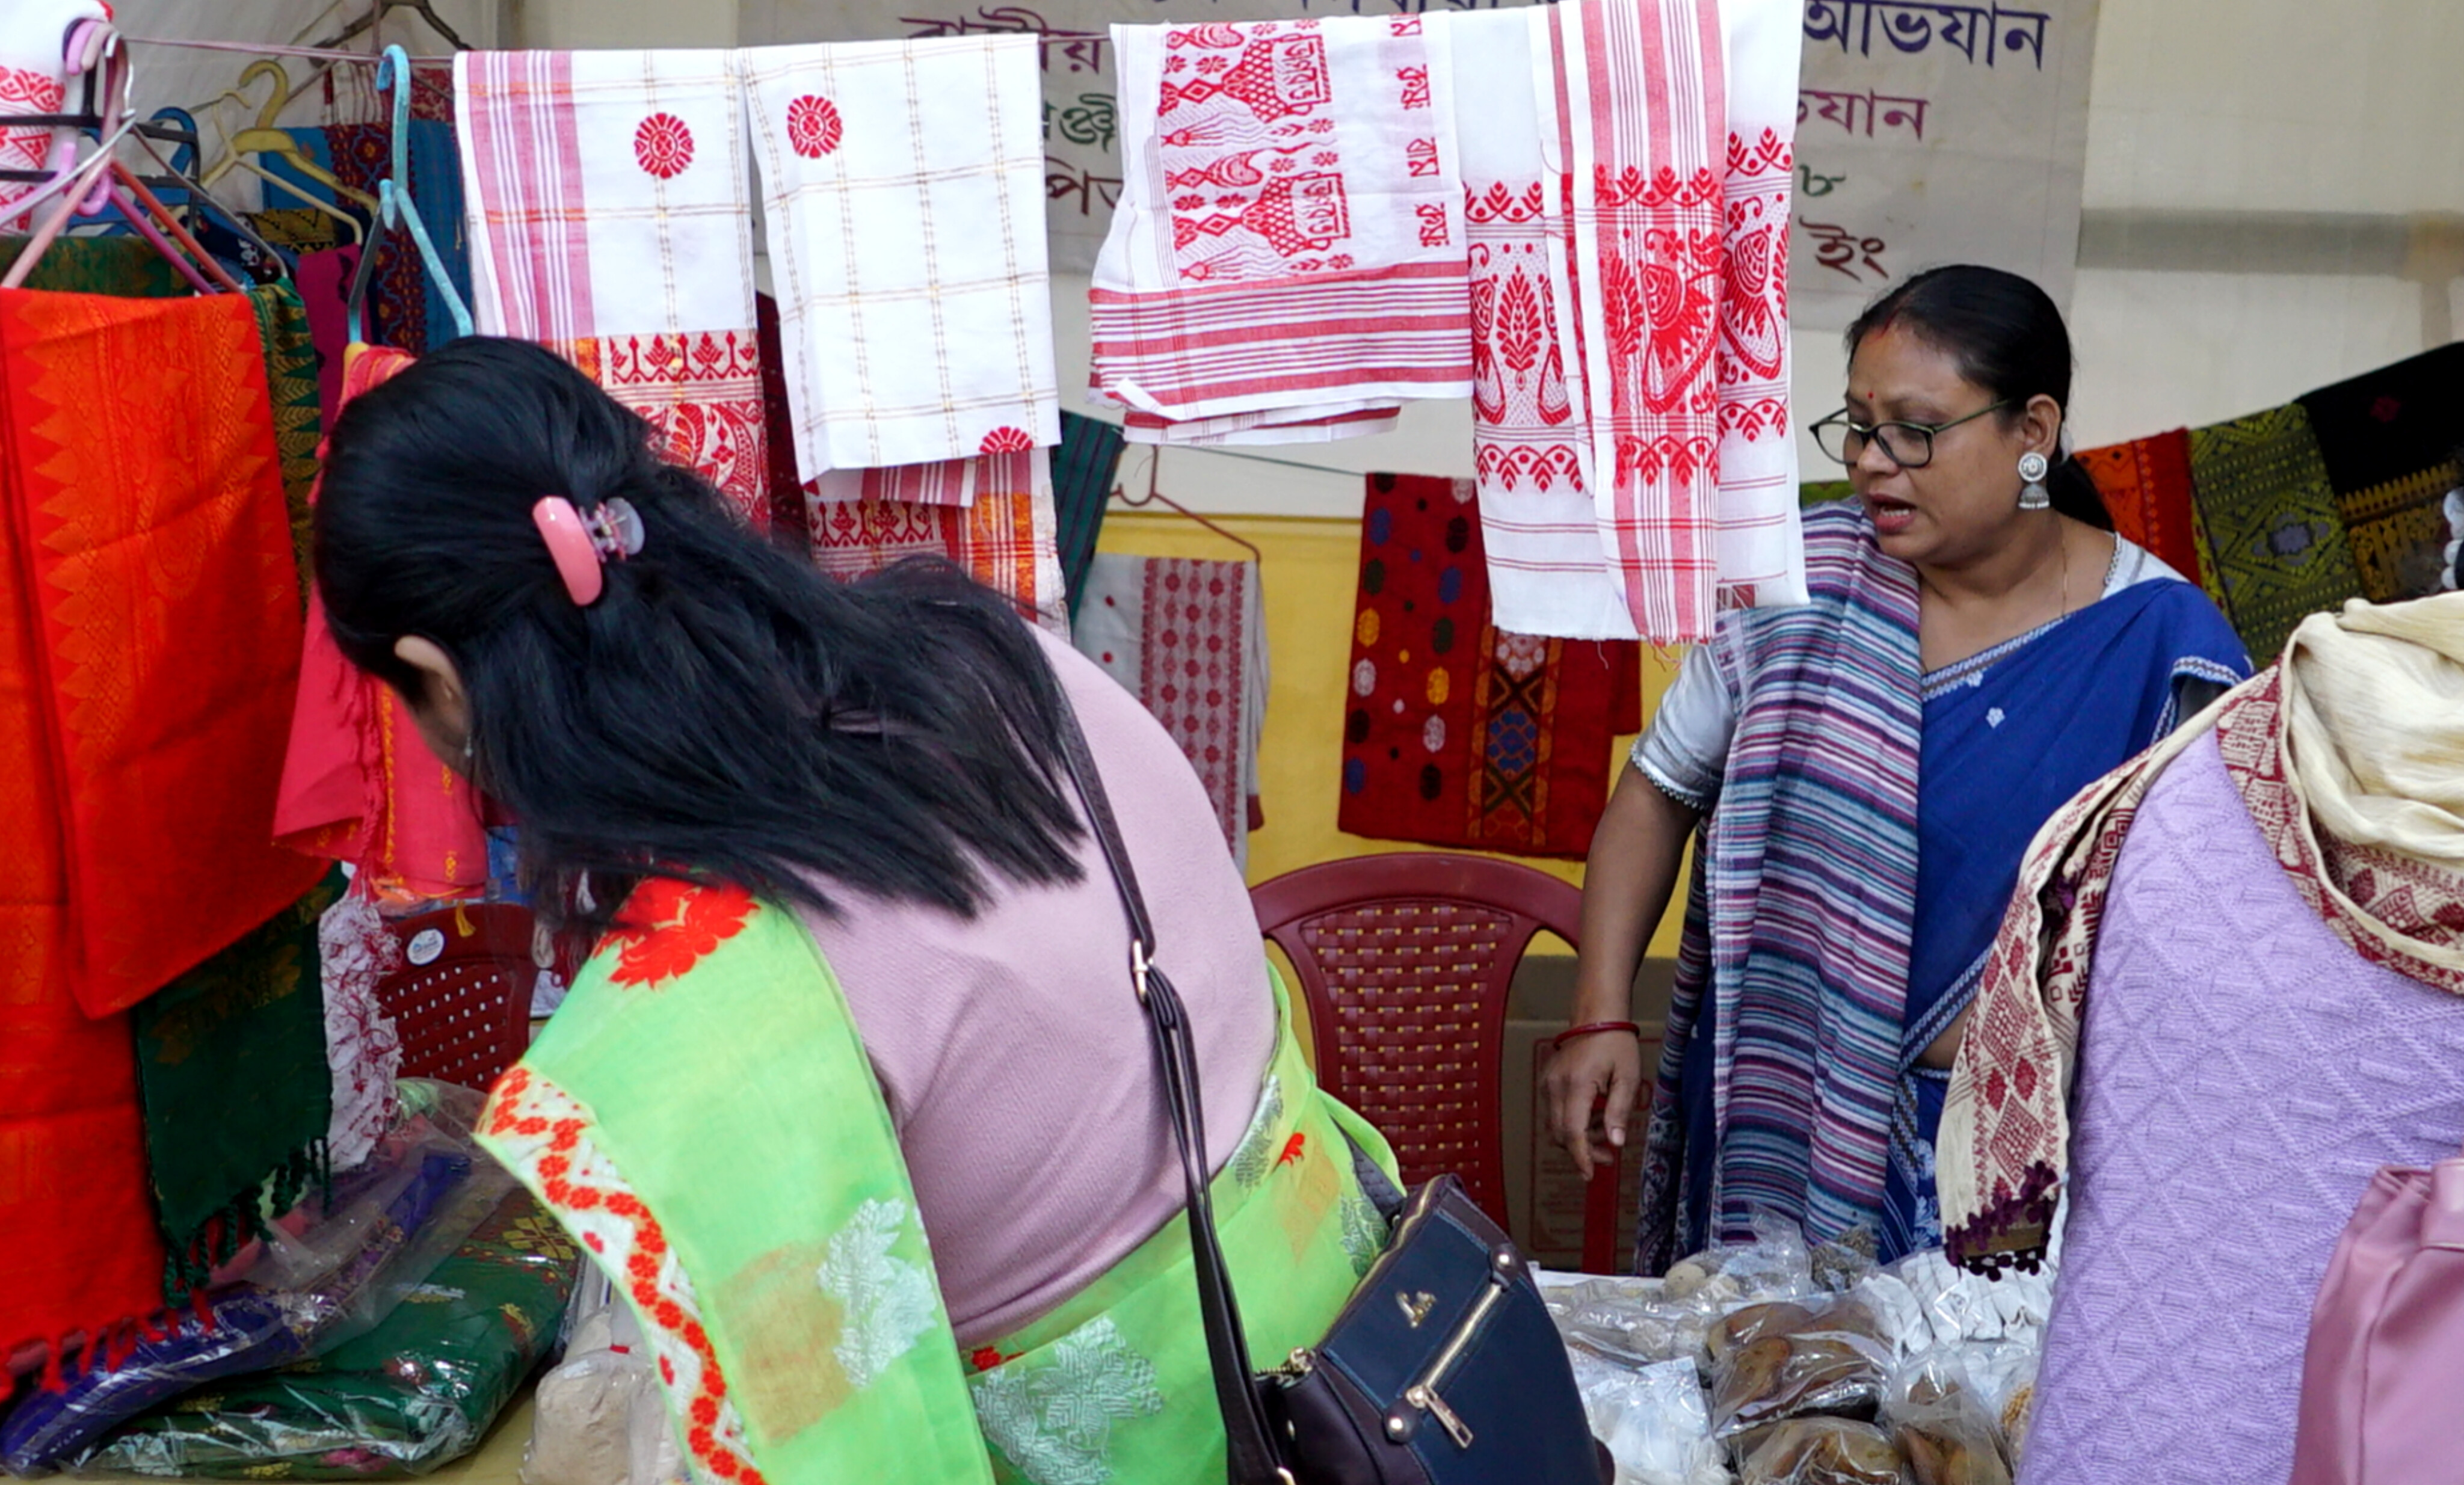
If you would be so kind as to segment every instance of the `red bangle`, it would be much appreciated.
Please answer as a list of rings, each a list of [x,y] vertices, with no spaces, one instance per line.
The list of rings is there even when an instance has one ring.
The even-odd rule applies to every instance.
[[[1573,1026],[1552,1037],[1552,1047],[1562,1048],[1568,1041],[1597,1033],[1612,1032],[1623,1032],[1636,1035],[1639,1040],[1642,1029],[1639,1023],[1622,1020],[1584,1023]]]

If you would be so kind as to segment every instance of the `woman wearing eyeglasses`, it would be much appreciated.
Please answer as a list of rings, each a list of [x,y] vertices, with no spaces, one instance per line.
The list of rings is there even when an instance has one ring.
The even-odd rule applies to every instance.
[[[2251,670],[2235,633],[2198,587],[2114,532],[2090,479],[2062,446],[2073,357],[2058,309],[2032,281],[1993,269],[1958,265],[1913,276],[1877,301],[1852,327],[1846,405],[1813,427],[1824,451],[1847,467],[1858,498],[1806,513],[1810,605],[1726,614],[1713,642],[1690,652],[1609,803],[1588,862],[1575,1025],[1545,1076],[1554,1133],[1586,1171],[1623,1146],[1644,1084],[1639,1043],[1626,1017],[1641,950],[1669,901],[1687,837],[1703,827],[1675,999],[1650,1109],[1639,1263],[1649,1273],[1709,1242],[1749,1239],[1757,1212],[1796,1219],[1813,1238],[1869,1242],[1884,1260],[1943,1241],[1933,1178],[1933,1136],[1970,1000],[2031,836],[2071,795],[2145,748]]]

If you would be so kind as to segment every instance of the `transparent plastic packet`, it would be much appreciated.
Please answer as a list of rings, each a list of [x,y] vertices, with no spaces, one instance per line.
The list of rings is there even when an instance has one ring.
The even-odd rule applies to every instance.
[[[478,1096],[448,1085],[405,1081],[403,1116],[368,1163],[271,1227],[254,1262],[235,1283],[198,1297],[187,1307],[112,1327],[33,1387],[0,1421],[0,1466],[19,1474],[37,1473],[88,1447],[128,1419],[206,1383],[292,1365],[324,1354],[370,1330],[444,1260],[513,1188],[512,1178],[477,1150],[469,1132]]]
[[[1903,1359],[1940,1346],[2013,1341],[2033,1343],[2039,1338],[2052,1304],[2051,1274],[2010,1274],[1991,1278],[1957,1268],[1939,1248],[1913,1253],[1864,1277],[1851,1291],[1874,1312]]]
[[[1708,1328],[1705,1349],[1713,1432],[1725,1440],[1763,1425],[1812,1413],[1871,1418],[1895,1356],[1871,1312],[1854,1297],[1838,1296],[1752,1304],[1730,1312]]]
[[[1825,1416],[1792,1418],[1755,1428],[1735,1440],[1739,1485],[1907,1485],[1901,1453],[1881,1428],[1862,1421]]]
[[[1717,1245],[1674,1263],[1663,1278],[1663,1293],[1669,1300],[1693,1302],[1717,1311],[1741,1303],[1815,1293],[1812,1255],[1797,1225],[1766,1213],[1753,1217],[1754,1242],[1741,1245]]]
[[[2013,1474],[2006,1455],[2000,1425],[1991,1400],[1975,1381],[1960,1348],[1935,1348],[1903,1363],[1891,1375],[1883,1397],[1881,1419],[1905,1458],[1912,1485],[2012,1485]]]
[[[1697,1357],[1712,1313],[1695,1302],[1669,1300],[1660,1280],[1629,1278],[1592,1278],[1551,1293],[1549,1307],[1571,1351],[1592,1353],[1633,1368]]]
[[[1721,1463],[1722,1452],[1710,1436],[1708,1416],[1694,1365],[1689,1360],[1669,1361],[1637,1368],[1619,1365],[1576,1351],[1572,1359],[1593,1433],[1608,1448],[1616,1463],[1617,1485],[1728,1485],[1729,1475]]]

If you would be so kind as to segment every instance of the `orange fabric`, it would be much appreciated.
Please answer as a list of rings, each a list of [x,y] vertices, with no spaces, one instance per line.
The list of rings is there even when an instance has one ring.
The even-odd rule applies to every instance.
[[[255,317],[244,296],[153,301],[22,291],[0,295],[0,396],[5,401],[10,514],[18,545],[17,574],[38,616],[33,674],[60,804],[74,995],[90,1016],[130,1007],[298,898],[319,873],[267,841],[299,631],[299,598]]]
[[[327,627],[320,598],[312,590],[290,737],[274,820],[277,841],[298,851],[353,862],[377,896],[399,902],[472,895],[486,884],[487,857],[481,804],[474,789],[437,759],[418,733],[407,709],[388,687],[355,667],[340,653]],[[390,349],[354,346],[346,353],[341,404],[384,382],[413,362],[410,355]]]
[[[0,1343],[91,1332],[158,1306],[163,1259],[148,1192],[131,1033],[123,1011],[299,896],[318,869],[265,841],[298,630],[297,593],[254,315],[240,296],[159,300],[0,290],[0,1237],[10,1267],[0,1290]]]
[[[2189,435],[2183,428],[2129,442],[2082,451],[2078,455],[2094,481],[2121,535],[2141,545],[2186,578],[2204,581],[2200,546],[2195,531]]]

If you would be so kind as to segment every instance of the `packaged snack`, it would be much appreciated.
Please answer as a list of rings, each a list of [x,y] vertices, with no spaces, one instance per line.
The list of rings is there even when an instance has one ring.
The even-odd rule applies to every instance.
[[[1870,1424],[1839,1418],[1793,1418],[1752,1430],[1739,1440],[1739,1485],[1905,1485],[1900,1452],[1881,1430]]]
[[[1710,1355],[1711,1410],[1715,1434],[1726,1439],[1760,1425],[1810,1413],[1872,1416],[1892,1358],[1870,1311],[1850,1297],[1803,1304],[1785,1301],[1743,1308],[1722,1319],[1706,1347]]]
[[[2005,1459],[1997,1419],[1955,1350],[1940,1349],[1923,1354],[1901,1366],[1889,1380],[1881,1418],[1907,1460],[1914,1485],[2012,1485],[2012,1474]]]

